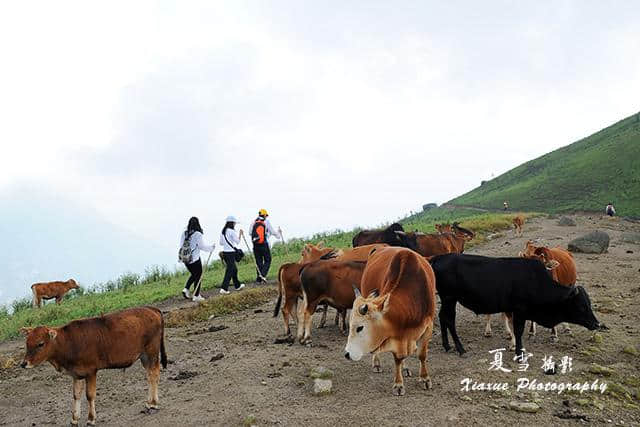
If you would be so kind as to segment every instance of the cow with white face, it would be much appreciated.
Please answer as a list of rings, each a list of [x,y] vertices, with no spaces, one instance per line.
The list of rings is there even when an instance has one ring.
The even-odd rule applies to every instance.
[[[428,346],[432,335],[435,310],[435,275],[428,262],[418,254],[408,249],[395,247],[389,247],[372,251],[370,255],[361,280],[361,292],[354,287],[356,298],[353,305],[350,318],[350,330],[344,356],[349,360],[359,361],[365,353],[373,353],[373,368],[375,372],[382,372],[378,354],[385,352],[393,353],[395,364],[393,394],[400,396],[405,394],[403,379],[403,360],[416,352],[420,362],[420,381],[425,389],[432,388],[426,361]]]

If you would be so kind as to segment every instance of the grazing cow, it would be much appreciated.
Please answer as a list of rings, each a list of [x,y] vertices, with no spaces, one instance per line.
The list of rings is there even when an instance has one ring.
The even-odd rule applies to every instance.
[[[359,285],[366,263],[364,262],[331,260],[321,260],[303,266],[300,272],[300,279],[302,287],[303,299],[302,313],[303,321],[298,323],[298,338],[301,344],[311,344],[311,320],[317,306],[321,302],[326,302],[337,310],[341,315],[340,329],[346,332],[345,322],[346,310],[351,308],[354,300],[353,285]]]
[[[404,231],[403,227],[397,222],[382,230],[364,230],[357,233],[352,240],[352,246],[355,247],[378,243],[385,243],[392,246],[404,246],[401,239],[399,237],[395,232],[400,231]]]
[[[526,243],[524,251],[519,254],[521,257],[533,259],[537,259],[543,263],[551,271],[553,280],[559,284],[565,286],[571,286],[576,284],[577,278],[577,271],[575,262],[571,253],[564,249],[558,247],[554,248],[549,248],[542,246],[535,246],[533,240]],[[552,328],[553,340],[558,340],[557,327]],[[531,322],[530,334],[536,336],[535,323]],[[570,327],[566,323],[564,328],[566,332],[570,333]]]
[[[405,394],[403,379],[403,360],[416,351],[420,362],[420,379],[424,388],[428,390],[432,386],[426,361],[428,346],[432,335],[435,310],[435,279],[433,270],[427,261],[414,252],[403,248],[384,248],[371,253],[361,281],[361,292],[354,288],[356,296],[350,316],[350,329],[347,344],[345,348],[345,357],[350,360],[360,360],[364,353],[373,353],[373,368],[375,372],[382,372],[378,354],[384,352],[392,352],[395,360],[395,371],[393,393],[400,396]]]
[[[525,221],[525,217],[522,215],[518,215],[513,218],[513,220],[514,230],[517,235],[522,235],[523,231],[523,226]]]
[[[466,240],[472,240],[475,236],[474,232],[468,229],[464,228],[459,225],[459,222],[454,222],[452,226],[454,234],[465,239]]]
[[[451,333],[457,351],[462,355],[465,351],[458,337],[455,326],[456,302],[478,314],[505,313],[513,313],[513,329],[515,336],[515,348],[517,356],[522,354],[522,335],[526,320],[531,320],[550,328],[562,322],[569,322],[581,325],[591,330],[598,328],[599,323],[592,311],[589,297],[582,286],[564,287],[554,282],[545,266],[537,260],[521,258],[493,258],[471,255],[448,254],[432,258],[431,263],[436,276],[436,285],[441,301],[439,316],[442,332],[443,346],[447,352],[450,348],[447,335],[447,330]]]
[[[468,235],[463,235],[451,233],[438,233],[426,234],[418,232],[410,232],[396,231],[402,240],[404,246],[417,252],[424,257],[432,256],[450,253],[462,253],[464,250],[464,244],[468,239]]]
[[[57,304],[59,304],[66,293],[72,289],[77,289],[79,286],[74,279],[70,279],[65,282],[59,281],[40,283],[36,283],[31,286],[33,297],[33,307],[41,307],[42,300],[55,299]]]
[[[47,361],[58,371],[66,373],[73,378],[73,400],[72,425],[78,425],[81,405],[81,395],[86,381],[86,396],[88,403],[88,425],[95,425],[96,419],[95,403],[96,391],[96,374],[99,369],[122,369],[130,366],[139,358],[146,370],[149,387],[147,408],[158,408],[158,386],[160,363],[166,369],[167,360],[164,342],[164,322],[161,311],[152,307],[140,307],[113,313],[99,317],[76,320],[58,328],[39,326],[35,328],[23,328],[22,332],[26,334],[26,354],[20,367],[31,368]]]

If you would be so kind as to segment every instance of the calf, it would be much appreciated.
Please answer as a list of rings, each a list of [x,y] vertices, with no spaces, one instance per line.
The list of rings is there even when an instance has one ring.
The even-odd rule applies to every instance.
[[[465,351],[458,337],[455,326],[455,308],[458,301],[464,306],[477,314],[506,313],[513,313],[513,331],[515,335],[515,348],[517,356],[522,354],[522,335],[526,320],[531,320],[550,328],[562,322],[569,322],[581,325],[591,330],[598,328],[599,323],[592,311],[590,300],[585,290],[580,286],[564,287],[553,281],[544,265],[536,260],[520,258],[493,258],[471,255],[448,254],[432,258],[431,263],[436,276],[436,287],[441,300],[439,316],[442,332],[443,346],[447,352],[450,348],[447,331],[451,333],[457,351],[461,356]]]
[[[342,321],[339,328],[346,332],[345,322],[346,310],[352,307],[354,299],[353,285],[359,285],[366,262],[330,260],[321,260],[304,266],[300,272],[300,278],[303,296],[303,322],[298,322],[298,338],[301,344],[311,344],[311,318],[319,302],[326,302],[340,312]]]
[[[395,364],[393,395],[405,395],[403,379],[403,360],[417,351],[420,362],[420,379],[424,389],[430,389],[432,385],[426,361],[429,343],[432,335],[435,310],[435,274],[426,260],[414,252],[403,248],[384,248],[373,252],[370,256],[362,277],[360,292],[354,287],[356,297],[353,304],[350,319],[350,329],[347,344],[345,348],[345,357],[349,360],[360,360],[364,353],[373,353],[373,368],[375,372],[382,372],[378,354],[384,352],[393,352]]]
[[[151,307],[141,307],[121,311],[99,317],[76,320],[58,328],[39,326],[35,328],[23,328],[22,332],[26,334],[26,354],[20,367],[31,368],[47,361],[58,371],[66,373],[73,378],[73,408],[71,424],[78,425],[81,403],[81,394],[86,382],[86,396],[88,403],[88,425],[95,425],[96,419],[95,403],[96,391],[96,374],[99,369],[120,369],[129,367],[139,358],[146,370],[149,387],[146,408],[158,408],[158,386],[160,363],[166,368],[167,360],[164,342],[164,323],[162,314],[158,309]]]
[[[516,234],[521,235],[522,235],[523,231],[523,226],[525,221],[525,217],[522,215],[518,215],[514,217],[512,221],[514,226],[514,230]]]
[[[55,298],[57,304],[59,304],[66,293],[72,289],[77,289],[79,286],[74,279],[70,279],[65,282],[59,281],[40,283],[36,283],[31,286],[33,297],[33,307],[41,307],[42,300],[46,300]]]

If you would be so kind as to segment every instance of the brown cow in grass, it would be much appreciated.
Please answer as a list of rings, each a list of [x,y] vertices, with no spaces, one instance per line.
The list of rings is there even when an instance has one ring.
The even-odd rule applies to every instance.
[[[302,311],[303,319],[298,324],[298,332],[297,337],[301,344],[311,344],[311,326],[312,316],[320,302],[326,302],[339,312],[341,320],[340,329],[346,332],[345,318],[347,310],[351,308],[354,300],[353,285],[359,285],[366,263],[354,261],[326,260],[320,260],[303,266],[300,273],[300,281],[302,286],[303,300]]]
[[[514,232],[518,235],[522,235],[523,231],[523,226],[525,221],[525,217],[522,215],[518,215],[513,218]]]
[[[378,354],[384,352],[392,352],[395,360],[395,371],[393,391],[394,395],[404,395],[403,372],[403,362],[405,358],[417,351],[420,362],[420,379],[425,390],[432,387],[426,361],[428,346],[432,335],[436,301],[435,292],[435,275],[429,263],[422,257],[410,250],[402,248],[384,248],[373,252],[370,256],[361,281],[361,292],[354,288],[356,296],[350,316],[350,330],[347,344],[345,348],[345,357],[350,360],[360,360],[365,353],[373,353],[373,367],[375,372],[381,372]]]
[[[88,403],[88,425],[94,425],[96,421],[95,401],[96,393],[96,374],[99,369],[123,369],[132,365],[139,358],[147,372],[149,387],[148,399],[146,403],[147,408],[158,408],[158,386],[160,363],[166,369],[167,360],[164,342],[164,323],[162,314],[158,309],[151,307],[141,307],[121,311],[99,317],[75,320],[62,327],[52,328],[41,326],[34,328],[23,328],[22,332],[26,334],[26,353],[21,367],[30,368],[47,361],[57,370],[73,377],[73,400],[72,425],[77,425],[79,421],[81,402],[81,395],[86,381],[86,396]]]
[[[59,304],[66,293],[72,289],[78,289],[79,287],[74,279],[70,279],[65,282],[59,281],[40,283],[36,283],[31,286],[33,297],[33,307],[41,307],[42,300],[55,299],[57,304]]]
[[[397,233],[403,240],[406,247],[411,249],[426,257],[450,253],[463,253],[465,242],[470,240],[470,235],[462,233],[437,233],[427,234],[419,232],[409,232],[407,233],[398,231]]]

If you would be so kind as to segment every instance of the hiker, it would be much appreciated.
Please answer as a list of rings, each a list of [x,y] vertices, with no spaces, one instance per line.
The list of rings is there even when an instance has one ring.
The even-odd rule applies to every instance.
[[[179,255],[179,260],[184,263],[190,274],[182,293],[185,299],[192,299],[195,303],[205,300],[200,294],[200,281],[203,270],[200,258],[200,251],[212,252],[216,244],[206,245],[203,240],[203,231],[197,217],[191,217],[189,221],[186,229],[181,235]],[[194,284],[194,293],[191,295],[189,288]]]
[[[503,206],[503,210],[506,211],[509,209],[508,202],[506,201],[504,201]]]
[[[226,268],[221,288],[219,292],[224,295],[230,293],[228,289],[231,280],[233,281],[235,289],[239,290],[245,287],[245,284],[241,284],[238,278],[238,271],[236,262],[240,260],[242,256],[242,251],[238,248],[240,240],[244,233],[242,229],[238,234],[235,230],[235,226],[238,220],[233,216],[227,216],[225,225],[222,230],[220,238],[220,243],[223,248],[222,257]]]
[[[615,209],[612,203],[610,202],[606,207],[605,211],[607,215],[612,217],[615,216]]]
[[[270,268],[271,262],[271,253],[269,245],[268,238],[272,236],[278,239],[282,239],[282,233],[280,228],[277,233],[267,218],[269,216],[266,209],[260,209],[257,217],[252,226],[251,235],[253,246],[253,252],[255,256],[257,267],[256,283],[266,282],[266,278]]]

